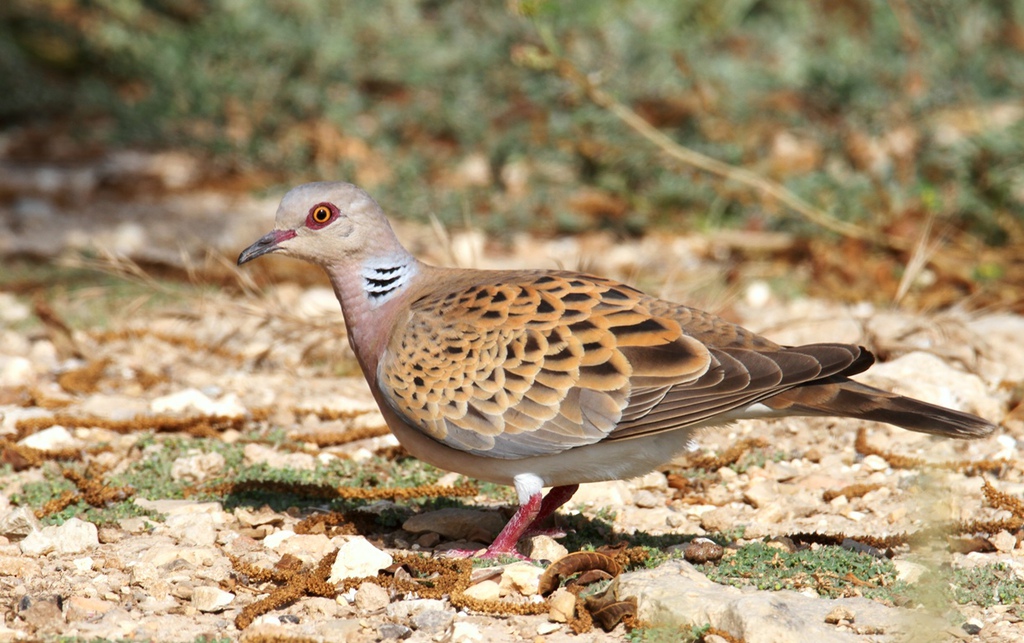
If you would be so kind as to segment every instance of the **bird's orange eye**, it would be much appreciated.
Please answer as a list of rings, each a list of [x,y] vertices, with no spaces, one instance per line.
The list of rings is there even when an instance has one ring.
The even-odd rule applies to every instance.
[[[328,202],[324,202],[314,206],[309,210],[306,221],[306,226],[311,229],[318,230],[330,224],[339,214],[337,208],[332,204]]]
[[[311,215],[314,222],[319,223],[325,223],[331,218],[331,212],[329,208],[325,206],[318,206],[313,210]]]

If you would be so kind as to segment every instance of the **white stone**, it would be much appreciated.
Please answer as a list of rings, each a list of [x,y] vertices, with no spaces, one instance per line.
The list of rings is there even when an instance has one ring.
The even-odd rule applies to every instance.
[[[13,295],[7,292],[0,292],[0,321],[8,323],[14,323],[26,320],[30,315],[29,307],[22,303]]]
[[[772,294],[770,286],[764,281],[757,280],[751,282],[747,287],[744,296],[746,304],[751,307],[757,309],[762,308],[770,302]]]
[[[296,535],[296,532],[291,530],[283,529],[268,535],[263,539],[263,545],[269,549],[275,550],[286,540]]]
[[[666,505],[664,499],[657,494],[647,489],[641,489],[634,494],[634,503],[637,507],[644,508],[653,508]]]
[[[117,420],[127,420],[146,413],[149,409],[149,404],[144,400],[136,396],[96,393],[91,395],[80,404],[77,409],[81,414]]]
[[[215,450],[208,452],[192,452],[187,456],[177,458],[172,464],[170,473],[173,480],[193,482],[201,482],[223,471],[226,464],[224,456]]]
[[[521,561],[504,566],[500,583],[500,592],[502,596],[515,592],[528,596],[537,594],[538,590],[539,579],[544,570],[529,562]]]
[[[215,545],[216,541],[218,522],[212,514],[204,514],[183,514],[168,516],[164,527],[176,540],[185,545],[203,547]]]
[[[0,536],[11,538],[23,538],[33,532],[41,529],[42,527],[33,510],[27,507],[17,507],[0,516]]]
[[[997,442],[1001,447],[999,451],[992,456],[992,459],[1016,460],[1019,456],[1017,440],[1011,436],[1006,434],[1002,434],[996,437]]]
[[[335,583],[347,578],[355,578],[375,576],[380,570],[390,566],[393,562],[393,557],[372,545],[369,541],[362,537],[352,537],[339,548],[336,560],[332,568],[329,582]]]
[[[482,632],[475,624],[464,621],[457,620],[452,627],[451,636],[451,643],[473,643],[483,641],[484,637]]]
[[[1024,334],[1024,316],[1008,313],[995,313],[967,321],[968,328],[982,338],[986,347],[982,352],[985,359],[978,365],[982,367],[981,373],[989,382],[997,382],[1001,380],[1018,381],[1024,378],[1024,345],[1019,341]]]
[[[98,531],[95,525],[76,518],[72,518],[59,526],[48,526],[38,531],[32,532],[21,541],[20,546],[21,550],[24,554],[37,556],[52,552],[64,554],[74,554],[83,552],[98,545]]]
[[[632,481],[632,486],[637,489],[646,489],[656,491],[666,491],[668,488],[668,483],[666,475],[658,471],[654,471]]]
[[[863,466],[870,471],[886,471],[889,467],[888,462],[880,456],[875,454],[869,454],[863,458]]]
[[[498,600],[501,596],[500,591],[500,586],[498,582],[491,580],[484,580],[467,588],[464,592],[469,597],[484,601]]]
[[[749,486],[743,495],[744,501],[754,507],[759,509],[777,506],[780,501],[780,484],[774,480],[758,480]]]
[[[582,484],[569,502],[570,505],[584,505],[591,506],[596,505],[613,507],[633,504],[632,494],[626,482],[616,480],[612,481]]]
[[[32,434],[19,441],[19,445],[40,450],[47,451],[78,448],[80,444],[67,429],[59,425],[55,425]]]
[[[519,548],[522,553],[529,558],[536,560],[544,560],[553,562],[567,555],[568,551],[565,547],[549,536],[545,535],[538,535],[522,539],[519,544]]]
[[[908,620],[902,610],[885,606],[863,598],[826,599],[816,596],[807,596],[791,591],[764,592],[715,584],[688,563],[681,561],[670,561],[654,569],[627,573],[615,578],[610,589],[618,600],[636,597],[638,604],[637,619],[653,626],[688,627],[694,623],[709,624],[749,643],[802,643],[808,641],[826,641],[838,643],[854,643],[863,639],[859,635],[839,630],[825,622],[825,616],[839,605],[856,613],[857,625],[878,629],[894,640],[905,638],[909,633],[906,627],[935,627],[938,632],[945,626],[939,618],[922,615],[920,619]]]
[[[273,626],[281,626],[281,621],[278,616],[271,614],[263,614],[256,618],[251,625],[252,631],[256,631],[256,628],[262,625]]]
[[[537,635],[543,636],[554,633],[563,627],[559,624],[554,622],[546,622],[538,624],[537,629]]]
[[[439,637],[451,627],[456,613],[452,610],[448,609],[437,609],[435,610],[424,610],[412,616],[410,620],[413,628],[418,631],[431,636],[435,636]]]
[[[357,608],[362,611],[372,612],[384,609],[390,602],[390,596],[387,590],[375,583],[369,582],[362,582],[358,588],[354,597],[354,603]]]
[[[1017,544],[1016,537],[1011,534],[1006,530],[1002,530],[988,539],[998,552],[1009,552],[1014,550]]]
[[[243,450],[245,463],[249,465],[262,464],[272,468],[289,469],[295,469],[311,471],[316,468],[316,458],[310,453],[282,452],[268,446],[257,444],[247,444]]]
[[[166,499],[150,500],[143,498],[135,498],[135,503],[141,507],[156,512],[169,515],[190,514],[201,514],[206,513],[220,515],[224,514],[222,505],[218,502],[199,502],[182,499]]]
[[[202,586],[193,588],[192,599],[192,604],[199,612],[217,612],[221,611],[229,605],[235,598],[234,594],[212,586]]]
[[[7,386],[12,387],[24,385],[31,382],[35,379],[35,372],[31,361],[25,357],[17,356],[0,356],[0,386]]]
[[[929,570],[926,566],[904,559],[895,559],[891,561],[897,573],[897,579],[905,582],[909,584],[914,584]]]
[[[401,623],[422,612],[432,610],[442,610],[446,608],[446,602],[438,599],[409,599],[400,601],[393,602],[385,608],[385,614],[387,618],[395,622]]]
[[[195,411],[205,415],[235,417],[245,415],[246,410],[235,393],[229,393],[216,400],[211,398],[195,388],[189,388],[171,394],[154,399],[150,404],[150,410],[155,413],[182,413],[188,411]]]
[[[314,564],[327,554],[335,550],[338,546],[323,534],[297,534],[284,540],[273,548],[279,554],[290,554],[309,564]]]
[[[86,572],[91,571],[94,563],[94,560],[90,557],[85,557],[73,560],[73,565],[77,571],[82,572]],[[95,578],[93,580],[95,583]]]
[[[189,388],[156,398],[150,402],[150,409],[155,413],[179,413],[189,410],[204,412],[213,405],[213,400],[195,388]]]
[[[548,615],[548,619],[553,622],[562,623],[568,622],[575,615],[576,599],[576,595],[564,588],[558,588],[549,598],[549,603],[550,607]]]

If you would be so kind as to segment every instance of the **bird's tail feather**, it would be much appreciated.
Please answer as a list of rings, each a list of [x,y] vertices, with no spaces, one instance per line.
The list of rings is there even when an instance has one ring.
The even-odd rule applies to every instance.
[[[837,416],[863,419],[891,424],[908,430],[942,436],[966,439],[978,438],[988,435],[997,428],[994,424],[974,415],[946,408],[872,387],[841,377],[825,379],[792,389],[765,401],[769,406],[792,414]]]

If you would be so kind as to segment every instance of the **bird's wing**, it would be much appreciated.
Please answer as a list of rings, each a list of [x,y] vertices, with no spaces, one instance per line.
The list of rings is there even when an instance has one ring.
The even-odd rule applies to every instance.
[[[857,358],[852,351],[834,345],[814,351],[782,348],[712,316],[694,311],[690,318],[632,288],[610,280],[567,272],[475,272],[460,283],[437,285],[410,305],[408,313],[393,331],[377,369],[377,383],[390,406],[411,425],[452,448],[496,458],[520,458],[552,454],[607,439],[625,439],[699,423],[807,381],[839,371]]]
[[[650,314],[642,304],[645,294],[616,282],[573,273],[527,272],[473,273],[473,282],[437,287],[411,304],[405,320],[393,331],[377,369],[377,383],[391,407],[410,424],[450,447],[495,458],[518,458],[549,454],[600,441],[613,433],[630,404],[631,392],[636,388],[667,389],[676,384],[697,381],[710,367],[711,357],[704,344],[686,335],[675,320]]]
[[[656,391],[661,397],[648,410],[632,414],[632,406],[609,439],[622,440],[676,429],[681,427],[728,419],[730,412],[734,412],[733,418],[742,417],[746,407],[759,402],[773,399],[785,392],[799,389],[802,384],[818,381],[835,374],[859,372],[859,364],[866,355],[870,365],[870,354],[857,346],[841,344],[816,344],[797,347],[761,350],[731,347],[709,347],[712,364],[707,373],[695,381],[677,384],[664,391]],[[788,414],[776,405],[770,405],[760,414],[768,416],[775,412]],[[645,391],[635,391],[635,395],[651,395]]]

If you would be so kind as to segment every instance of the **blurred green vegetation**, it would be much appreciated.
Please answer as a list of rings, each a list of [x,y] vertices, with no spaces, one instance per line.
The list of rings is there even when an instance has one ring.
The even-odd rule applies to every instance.
[[[515,63],[527,46],[555,47],[610,92],[683,145],[774,178],[835,216],[884,229],[906,216],[934,216],[1000,245],[1024,214],[1024,0],[527,0],[482,3],[445,0],[268,0],[8,0],[0,10],[0,128],[60,126],[82,147],[113,146],[189,149],[210,166],[210,176],[258,175],[267,187],[315,179],[348,179],[372,190],[388,209],[460,222],[465,217],[491,232],[520,228],[567,231],[604,226],[629,234],[664,225],[680,231],[724,224],[799,230],[805,224],[745,188],[676,165],[557,75]],[[19,152],[24,156],[47,153],[46,143]]]

